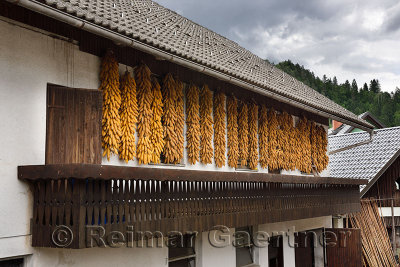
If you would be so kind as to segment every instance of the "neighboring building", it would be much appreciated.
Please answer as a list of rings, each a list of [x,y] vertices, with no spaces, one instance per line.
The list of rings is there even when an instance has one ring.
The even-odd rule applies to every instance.
[[[329,173],[331,167],[318,161],[325,156],[329,118],[371,132],[373,126],[235,43],[151,1],[52,1],[19,0],[0,2],[0,51],[1,133],[0,172],[2,181],[0,214],[0,259],[10,266],[71,266],[195,266],[200,267],[271,266],[344,266],[342,262],[352,262],[351,266],[361,265],[361,255],[351,255],[347,247],[310,247],[309,242],[320,239],[324,230],[332,227],[332,216],[359,211],[359,186],[367,182],[356,175],[349,179],[334,178],[336,173]],[[227,167],[227,157],[222,167],[217,167],[214,158],[210,164],[189,163],[187,149],[180,160],[173,164],[139,164],[137,159],[126,163],[113,154],[109,162],[102,154],[102,91],[98,90],[101,60],[109,48],[113,51],[121,74],[144,63],[149,67],[154,77],[160,80],[170,73],[184,82],[185,106],[190,83],[199,86],[206,84],[215,92],[237,97],[242,109],[245,104],[268,107],[271,117],[288,115],[290,124],[274,124],[279,135],[269,135],[268,142],[278,142],[279,146],[269,145],[275,153],[268,154],[270,162],[283,155],[279,160],[292,164],[306,164],[309,170],[323,167],[318,177],[296,170],[262,168],[259,162],[252,171],[244,155],[242,168]],[[256,136],[253,156],[258,158],[257,136],[257,119],[250,130]],[[297,152],[295,162],[286,162],[292,150]],[[140,232],[148,232],[142,248]],[[287,136],[282,127],[289,127],[293,135]],[[298,129],[299,121],[306,121],[303,131]],[[105,244],[119,248],[91,248]],[[219,144],[226,156],[229,147]],[[149,248],[146,242],[162,242]],[[262,235],[250,239],[245,233]],[[232,246],[234,237],[240,245]],[[264,242],[255,246],[254,239]],[[222,112],[224,119],[232,114]],[[304,246],[294,247],[295,242]],[[189,126],[185,123],[185,135]],[[358,236],[351,235],[353,242]]]
[[[362,131],[362,130],[350,125],[347,125],[337,121],[333,120],[333,127],[328,130],[328,134],[331,135],[335,135],[351,133],[358,132]],[[368,122],[373,125],[375,129],[381,129],[387,127],[377,119],[373,114],[368,111],[359,115],[358,117]]]
[[[394,219],[396,228],[400,227],[400,131],[400,127],[378,129],[375,130],[370,141],[370,135],[366,132],[361,132],[346,134],[329,136],[329,151],[333,151],[350,146],[350,148],[346,150],[330,155],[330,165],[331,175],[335,177],[352,178],[368,179],[368,184],[365,186],[361,186],[361,198],[373,198],[378,199],[381,206],[380,210],[389,231],[391,233],[392,219],[392,205],[394,208]],[[352,145],[366,141],[368,142],[355,147],[351,147]],[[393,235],[389,235],[391,239]]]

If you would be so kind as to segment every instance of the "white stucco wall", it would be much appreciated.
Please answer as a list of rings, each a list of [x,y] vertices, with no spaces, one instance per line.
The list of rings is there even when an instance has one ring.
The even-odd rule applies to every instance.
[[[0,19],[0,111],[1,117],[0,130],[1,134],[0,143],[0,176],[1,180],[0,193],[0,258],[31,253],[29,231],[29,222],[32,215],[32,200],[28,185],[17,180],[17,165],[45,164],[46,102],[46,83],[53,83],[72,87],[91,88],[98,88],[99,59],[92,55],[80,52],[76,46],[70,43],[53,38],[41,33],[10,24]]]
[[[233,235],[236,229],[230,228],[228,233],[217,233],[217,236],[222,236],[222,240],[216,240],[221,244],[214,243],[212,244],[217,244],[218,247],[212,245],[209,241],[209,235],[211,239],[214,235],[215,231],[207,232],[203,232],[201,235],[200,246],[198,246],[198,250],[196,251],[198,255],[196,259],[197,263],[196,267],[222,266],[225,267],[236,267],[236,255],[235,248],[232,244],[233,240]],[[227,243],[225,246],[225,241]]]
[[[50,266],[65,267],[81,266],[90,267],[108,266],[119,267],[167,267],[168,249],[165,245],[163,248],[111,248],[95,248],[74,250],[62,249],[56,249],[46,248],[36,249],[34,256],[29,260],[29,266],[36,267]]]
[[[96,249],[74,250],[50,249],[31,249],[29,222],[32,215],[32,205],[31,193],[27,184],[17,179],[17,166],[22,165],[45,164],[46,106],[46,94],[47,82],[70,87],[97,89],[99,84],[98,78],[100,61],[98,57],[79,51],[78,47],[71,43],[49,36],[44,32],[21,25],[0,17],[0,76],[0,114],[2,114],[0,128],[1,135],[0,142],[0,176],[1,180],[0,195],[0,258],[11,257],[22,255],[33,254],[29,262],[34,266],[79,266],[83,262],[88,266],[108,266],[112,264],[116,266],[164,266],[166,261],[167,253],[165,249]],[[208,233],[202,233],[199,248],[198,264],[203,267],[214,266],[235,266],[235,251],[233,246],[215,250],[204,237],[208,237]],[[301,220],[296,223],[296,230],[318,228],[322,224],[319,218],[306,221]],[[226,166],[221,169],[217,169],[214,164],[206,166],[199,163],[195,165],[186,165],[185,169],[236,171]],[[262,225],[260,229],[285,229],[294,223],[280,223],[269,225]],[[109,162],[103,158],[103,164],[127,165],[115,156]],[[137,166],[137,161],[127,163],[130,166]],[[147,167],[156,167],[173,168],[170,166],[156,166],[152,165]],[[120,65],[121,74],[125,71],[125,67]],[[265,254],[261,253],[260,259],[265,258]],[[300,174],[298,171],[285,173]],[[260,168],[259,172],[268,172]],[[292,252],[286,251],[287,256]]]

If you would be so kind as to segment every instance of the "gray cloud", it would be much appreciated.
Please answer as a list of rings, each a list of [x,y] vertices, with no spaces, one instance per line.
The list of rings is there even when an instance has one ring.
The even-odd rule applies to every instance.
[[[374,78],[380,79],[383,90],[391,91],[400,84],[400,50],[396,49],[400,38],[400,3],[396,0],[355,0],[351,1],[345,0],[328,1],[322,0],[255,0],[251,1],[235,0],[205,0],[201,1],[189,0],[159,0],[157,2],[228,38],[233,40],[262,58],[266,58],[276,63],[288,59],[303,65],[319,75],[337,76],[340,83],[355,78],[360,85]]]

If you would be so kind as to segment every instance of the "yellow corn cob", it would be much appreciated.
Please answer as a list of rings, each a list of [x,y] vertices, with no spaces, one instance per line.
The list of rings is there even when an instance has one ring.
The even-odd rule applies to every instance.
[[[219,92],[214,95],[214,149],[214,153],[215,162],[216,166],[220,168],[225,165],[226,158],[225,154],[226,150],[226,123],[225,98],[225,94]]]
[[[177,136],[175,131],[176,119],[177,118],[176,111],[176,100],[177,102],[176,87],[175,89],[176,84],[171,74],[167,74],[164,78],[163,83],[163,96],[164,110],[163,117],[164,139],[165,144],[163,153],[165,158],[165,163],[173,163],[177,161]]]
[[[121,80],[121,97],[122,99],[120,111],[121,123],[121,129],[122,133],[120,146],[119,153],[120,158],[126,161],[133,160],[136,156],[136,152],[135,135],[138,112],[136,90],[136,84],[134,79],[133,79],[127,70]]]
[[[185,117],[184,112],[184,84],[176,78],[175,80],[176,84],[176,116],[175,131],[177,138],[176,150],[175,163],[179,163],[183,159],[184,147],[184,121]]]
[[[265,105],[262,105],[260,113],[259,122],[259,153],[260,157],[259,161],[260,161],[261,168],[267,168],[268,166],[268,113],[267,109]]]
[[[278,151],[279,150],[278,145],[278,131],[279,126],[276,113],[274,109],[270,109],[268,113],[268,153],[269,151],[268,166],[269,170],[275,170],[279,168],[280,166]]]
[[[190,164],[194,164],[199,161],[200,149],[200,125],[199,120],[200,122],[199,109],[199,89],[194,85],[190,85],[187,94],[186,117],[187,131],[186,135],[187,143],[187,148],[188,160]]]
[[[202,90],[200,100],[200,121],[201,125],[200,132],[201,130],[200,157],[202,164],[208,164],[212,163],[213,151],[212,141],[213,131],[213,121],[212,117],[213,101],[213,96],[211,91],[206,84]]]
[[[153,118],[151,106],[153,98],[152,94],[151,71],[146,65],[142,64],[135,69],[135,77],[137,84],[138,115],[138,133],[137,156],[139,164],[148,164],[151,160],[153,152],[153,146],[151,143],[151,129]]]
[[[311,151],[311,141],[310,137],[311,125],[307,120],[305,117],[302,117],[296,126],[297,134],[299,138],[297,141],[297,155],[298,159],[296,168],[303,172],[307,173],[311,173],[312,168]]]
[[[119,111],[121,104],[121,98],[119,84],[119,73],[118,64],[112,52],[109,50],[103,59],[101,66],[100,78],[101,82],[99,90],[103,90],[103,102],[102,125],[102,139],[103,157],[107,156],[108,161],[112,153],[118,154],[120,144],[121,130],[121,121]]]
[[[238,119],[239,129],[238,133],[239,135],[239,158],[242,166],[247,166],[249,153],[249,136],[248,129],[249,131],[248,124],[248,109],[247,104],[243,102],[241,105],[239,115],[239,121]]]
[[[152,121],[151,134],[150,140],[153,147],[152,152],[151,161],[154,163],[160,163],[160,158],[164,147],[163,130],[162,122],[161,122],[163,111],[163,104],[162,99],[161,88],[159,83],[156,78],[153,77],[152,82],[152,95],[153,97],[151,107],[153,117]]]
[[[227,121],[228,149],[228,166],[230,167],[237,168],[239,158],[238,141],[238,105],[236,97],[232,96],[227,98]]]
[[[250,105],[249,120],[249,168],[253,170],[257,169],[258,163],[258,108],[257,104],[253,103]]]
[[[329,159],[326,152],[327,152],[327,134],[325,130],[322,126],[319,126],[314,123],[312,123],[311,132],[311,145],[312,147],[311,152],[312,156],[312,160],[318,172],[320,172],[327,168],[327,164],[328,166]]]

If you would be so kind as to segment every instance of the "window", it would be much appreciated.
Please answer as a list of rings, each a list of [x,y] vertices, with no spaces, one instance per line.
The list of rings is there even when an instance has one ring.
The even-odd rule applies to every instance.
[[[24,266],[24,258],[14,258],[16,259],[12,259],[0,260],[0,266],[3,267],[20,267]]]
[[[248,265],[254,263],[254,249],[252,239],[252,228],[250,227],[243,227],[241,228],[236,228],[235,234],[235,238],[236,258],[236,266],[239,267]]]
[[[274,236],[269,239],[268,252],[269,263],[269,267],[283,267],[283,242],[283,238],[280,234],[280,236]]]
[[[168,267],[195,267],[196,254],[195,251],[195,241],[196,233],[183,235],[179,233],[168,236]]]

